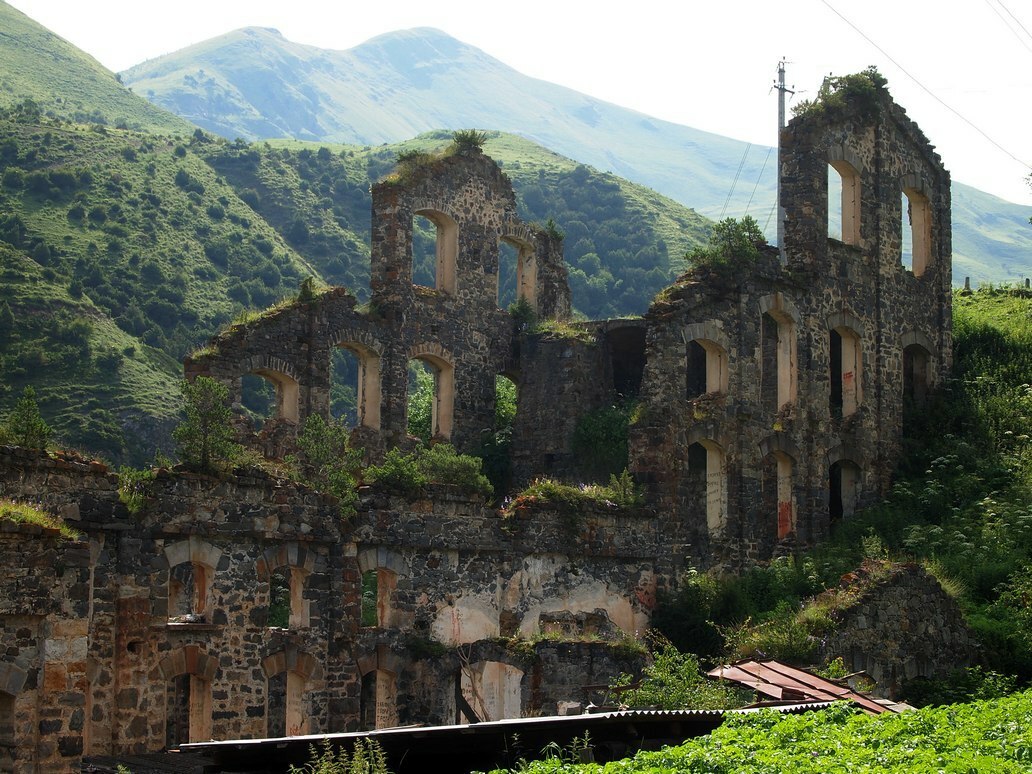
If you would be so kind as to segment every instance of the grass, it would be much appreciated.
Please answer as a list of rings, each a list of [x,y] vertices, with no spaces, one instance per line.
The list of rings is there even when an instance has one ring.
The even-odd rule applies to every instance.
[[[29,505],[17,503],[10,500],[0,499],[0,520],[10,521],[15,523],[35,525],[48,530],[58,530],[62,536],[71,540],[76,540],[80,538],[81,534],[56,517],[38,508]]]

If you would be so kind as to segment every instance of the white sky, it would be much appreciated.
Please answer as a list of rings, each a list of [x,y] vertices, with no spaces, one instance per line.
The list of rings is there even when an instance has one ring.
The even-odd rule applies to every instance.
[[[862,0],[784,0],[780,3],[761,0],[640,0],[620,3],[609,0],[522,0],[506,3],[483,0],[398,0],[332,3],[325,0],[164,0],[11,0],[13,5],[116,71],[242,26],[273,26],[292,41],[333,49],[347,49],[386,31],[430,25],[483,50],[520,71],[656,117],[764,145],[776,143],[776,97],[770,90],[779,58],[788,58],[788,85],[795,84],[801,98],[814,95],[825,73],[846,74],[873,64],[889,79],[890,90],[939,150],[955,179],[1015,202],[1032,205],[1032,190],[1027,183],[1032,157],[1032,4],[1027,0]],[[998,148],[920,88],[890,57],[937,97],[1003,147]],[[838,16],[836,9],[888,54],[888,58]]]

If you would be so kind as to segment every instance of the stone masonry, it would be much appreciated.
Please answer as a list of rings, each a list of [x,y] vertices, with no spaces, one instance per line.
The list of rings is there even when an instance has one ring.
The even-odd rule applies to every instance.
[[[659,590],[675,587],[688,567],[734,570],[824,540],[835,522],[878,499],[890,485],[907,411],[947,376],[951,359],[949,176],[914,122],[880,90],[875,99],[796,117],[781,134],[781,183],[786,222],[783,250],[765,249],[749,267],[697,269],[658,295],[644,319],[568,324],[537,334],[498,306],[499,243],[516,247],[518,295],[543,319],[567,322],[571,306],[559,233],[519,221],[512,186],[496,164],[476,149],[402,161],[396,174],[373,187],[371,303],[363,308],[341,288],[317,292],[226,331],[184,363],[187,379],[206,375],[225,383],[239,408],[245,375],[258,375],[276,386],[276,413],[259,431],[240,415],[240,437],[272,458],[287,453],[307,416],[329,416],[332,352],[345,347],[356,357],[358,418],[352,439],[373,460],[394,446],[407,447],[408,366],[415,359],[429,365],[434,379],[433,434],[471,452],[494,426],[496,376],[508,376],[519,388],[512,444],[513,478],[518,484],[546,475],[584,480],[570,441],[579,419],[594,409],[637,398],[629,442],[630,471],[646,493],[646,505],[632,511],[603,506],[569,514],[526,501],[508,515],[480,499],[435,486],[411,501],[362,488],[356,517],[344,522],[333,499],[260,473],[215,478],[159,469],[135,514],[119,501],[116,477],[101,464],[0,447],[0,496],[30,502],[62,516],[84,536],[73,542],[34,528],[0,527],[0,767],[23,772],[72,768],[83,755],[150,751],[211,738],[282,736],[417,723],[449,723],[554,712],[558,701],[591,699],[582,690],[641,667],[641,651],[628,644],[649,622]],[[412,222],[421,216],[437,230],[434,287],[412,284]],[[878,657],[876,668],[894,680],[923,658],[902,647]],[[873,646],[861,639],[839,644],[856,665]],[[936,632],[924,627],[920,653],[936,648]]]

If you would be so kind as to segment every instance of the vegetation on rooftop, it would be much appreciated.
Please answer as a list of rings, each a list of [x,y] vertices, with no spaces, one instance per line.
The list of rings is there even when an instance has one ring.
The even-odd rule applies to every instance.
[[[48,513],[44,510],[29,504],[15,502],[8,499],[0,499],[0,521],[6,520],[16,523],[34,525],[51,530],[58,530],[63,537],[74,540],[80,539],[81,534],[69,526],[61,519]]]
[[[839,115],[848,109],[856,110],[862,115],[870,115],[876,110],[883,95],[887,94],[887,80],[873,65],[860,72],[843,76],[828,76],[824,80],[815,99],[799,101],[792,109],[795,116]]]

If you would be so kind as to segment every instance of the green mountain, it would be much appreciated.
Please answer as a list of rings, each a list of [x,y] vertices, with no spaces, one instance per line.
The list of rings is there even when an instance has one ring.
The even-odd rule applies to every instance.
[[[85,121],[147,131],[188,134],[196,128],[173,114],[156,108],[124,87],[116,76],[91,57],[0,0],[0,109],[30,100],[46,115],[77,121]]]
[[[443,128],[488,128],[518,134],[558,153],[655,189],[711,218],[752,214],[771,236],[774,231],[775,157],[770,149],[659,120],[517,72],[478,49],[434,29],[422,28],[386,34],[347,51],[330,51],[287,41],[275,30],[247,27],[136,66],[121,74],[124,80],[149,100],[227,138],[257,139],[279,137],[374,145],[400,141],[426,131]],[[976,282],[1012,280],[1032,272],[1032,230],[1028,225],[1028,210],[958,183],[954,185],[954,244],[957,282],[969,274]]]

